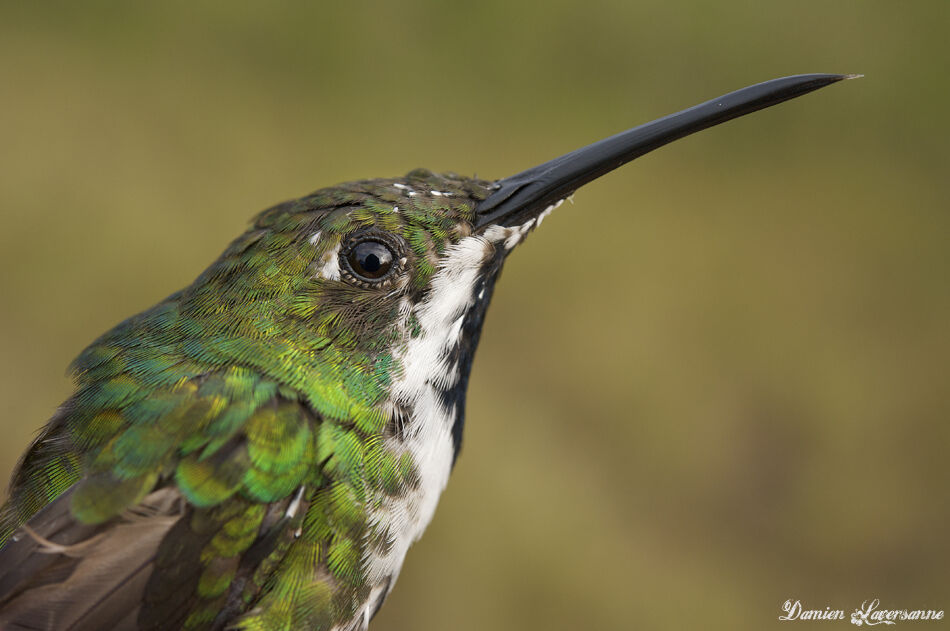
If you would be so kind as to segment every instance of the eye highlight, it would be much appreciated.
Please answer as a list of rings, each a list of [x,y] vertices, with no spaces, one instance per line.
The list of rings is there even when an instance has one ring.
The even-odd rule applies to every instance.
[[[399,265],[398,259],[399,251],[389,240],[374,234],[360,237],[348,245],[341,254],[341,263],[344,270],[351,279],[359,283],[371,285],[378,285],[390,279],[398,271]]]

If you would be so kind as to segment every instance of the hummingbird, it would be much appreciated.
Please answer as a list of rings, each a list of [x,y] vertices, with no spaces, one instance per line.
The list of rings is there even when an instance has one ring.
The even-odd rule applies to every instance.
[[[762,82],[623,132],[506,178],[493,181],[416,169],[403,177],[347,182],[265,209],[192,284],[117,325],[86,348],[70,365],[75,388],[19,461],[0,521],[0,629],[95,630],[365,630],[393,588],[409,548],[428,526],[461,448],[469,374],[493,288],[510,253],[558,206],[581,186],[654,149],[695,132],[822,88],[853,75],[809,74]]]

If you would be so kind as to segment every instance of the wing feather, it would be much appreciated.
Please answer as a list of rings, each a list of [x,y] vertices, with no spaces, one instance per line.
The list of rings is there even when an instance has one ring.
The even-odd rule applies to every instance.
[[[41,629],[72,631],[112,629],[222,628],[239,615],[260,592],[302,520],[310,499],[304,492],[320,485],[320,466],[316,459],[319,418],[290,392],[245,369],[227,368],[152,392],[151,399],[129,399],[129,388],[99,388],[123,394],[122,406],[111,399],[98,400],[93,410],[73,402],[46,430],[29,453],[15,479],[10,502],[3,512],[8,530],[16,529],[0,552],[0,629]],[[69,453],[64,447],[53,455],[76,462],[79,474],[67,491],[51,486],[46,475],[49,445],[85,445],[84,453]],[[31,510],[44,496],[55,498],[39,510]],[[29,504],[15,499],[29,496]]]
[[[54,631],[91,631],[107,628],[121,628],[134,618],[131,614],[138,608],[159,545],[163,537],[180,518],[180,494],[170,486],[147,495],[140,508],[149,515],[129,514],[99,526],[84,525],[71,516],[69,506],[71,493],[63,494],[15,532],[0,554],[0,629],[40,629]]]

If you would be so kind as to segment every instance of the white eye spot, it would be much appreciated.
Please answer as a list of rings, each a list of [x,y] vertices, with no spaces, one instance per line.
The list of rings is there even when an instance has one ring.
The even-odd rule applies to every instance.
[[[316,270],[315,276],[323,279],[335,281],[340,279],[339,254],[342,246],[338,242],[335,246],[323,254],[318,262],[315,262]]]
[[[393,208],[393,212],[397,214],[399,213],[399,207],[394,205]]]

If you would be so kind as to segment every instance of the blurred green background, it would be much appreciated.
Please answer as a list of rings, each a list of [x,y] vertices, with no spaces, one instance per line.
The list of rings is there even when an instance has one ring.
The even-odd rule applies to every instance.
[[[865,76],[679,142],[583,188],[510,260],[491,309],[472,379],[464,450],[428,534],[410,553],[397,587],[373,625],[374,630],[785,628],[776,620],[786,598],[849,611],[876,596],[886,608],[950,608],[950,502],[946,453],[950,440],[950,255],[948,2],[667,2],[658,0],[520,3],[476,2],[9,3],[0,6],[0,268],[0,475],[4,480],[35,432],[71,390],[63,368],[96,335],[191,281],[262,207],[349,179],[400,175],[417,166],[499,178],[617,131],[761,80],[805,72],[862,72]]]

